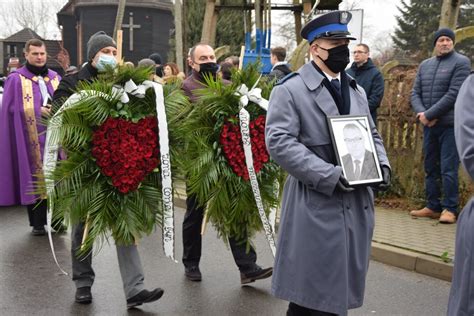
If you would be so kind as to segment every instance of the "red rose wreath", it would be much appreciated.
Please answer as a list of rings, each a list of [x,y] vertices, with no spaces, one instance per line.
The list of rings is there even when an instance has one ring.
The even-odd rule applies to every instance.
[[[180,164],[187,179],[187,185],[189,192],[196,195],[199,203],[207,206],[206,219],[212,222],[225,241],[229,235],[241,239],[250,239],[254,233],[262,229],[262,222],[257,206],[247,168],[240,126],[239,109],[240,95],[235,92],[242,86],[253,87],[257,81],[263,97],[268,98],[271,89],[271,85],[259,79],[260,75],[255,65],[251,65],[242,71],[233,73],[232,84],[226,85],[219,81],[208,79],[206,88],[197,90],[198,102],[190,106],[186,117],[180,127],[180,134],[186,147],[186,154],[180,156]],[[278,183],[281,176],[281,170],[276,163],[271,160],[266,149],[264,137],[266,111],[251,101],[246,108],[250,115],[249,131],[254,168],[264,209],[268,216],[270,210],[278,205]]]
[[[54,187],[48,198],[53,208],[53,216],[63,217],[69,220],[71,224],[85,222],[87,227],[81,250],[85,253],[91,250],[94,240],[105,241],[111,234],[116,243],[127,245],[135,243],[141,236],[151,233],[157,225],[161,225],[163,220],[162,191],[162,176],[160,172],[160,145],[156,106],[155,87],[146,90],[144,95],[137,96],[127,92],[128,100],[124,100],[123,87],[132,81],[138,86],[148,80],[150,69],[130,69],[125,67],[102,75],[92,83],[83,83],[78,90],[86,96],[66,107],[62,108],[48,124],[48,133],[51,140],[58,143],[66,154],[67,159],[59,161],[51,173],[46,175],[46,183],[53,183]],[[163,89],[164,100],[168,130],[173,130],[176,124],[175,120],[187,105],[187,101],[178,86],[166,85]],[[40,185],[39,190],[46,192],[46,187]],[[171,160],[175,154],[171,151]]]

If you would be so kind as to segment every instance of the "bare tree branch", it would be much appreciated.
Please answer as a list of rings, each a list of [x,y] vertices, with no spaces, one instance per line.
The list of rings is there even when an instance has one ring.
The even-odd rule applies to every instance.
[[[66,0],[37,0],[33,1],[27,0],[17,0],[4,3],[0,7],[0,22],[2,25],[1,35],[5,37],[19,31],[24,28],[30,28],[44,38],[48,38],[48,33],[57,31],[57,21],[56,14],[63,5],[65,4]]]

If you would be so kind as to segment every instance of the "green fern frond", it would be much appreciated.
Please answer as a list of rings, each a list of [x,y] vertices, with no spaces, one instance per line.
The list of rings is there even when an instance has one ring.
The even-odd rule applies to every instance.
[[[198,101],[186,108],[186,117],[182,122],[179,129],[184,146],[185,153],[179,157],[179,164],[186,176],[188,192],[196,196],[199,204],[207,206],[207,214],[220,235],[226,240],[230,236],[241,240],[245,240],[254,235],[256,231],[261,230],[262,226],[250,182],[238,177],[230,167],[220,148],[220,135],[222,127],[226,120],[233,120],[238,123],[238,114],[240,109],[239,96],[235,92],[240,85],[245,84],[250,90],[257,81],[264,97],[269,95],[271,86],[263,80],[259,81],[258,65],[250,65],[240,72],[236,72],[233,76],[233,83],[225,84],[210,77],[206,78],[206,87],[193,91],[199,96]],[[275,186],[280,175],[280,169],[275,162],[269,161],[261,170],[257,176],[264,206],[267,212],[278,203],[279,197],[275,192]],[[265,115],[265,111],[256,104],[250,103],[247,107],[251,117],[255,118],[260,115]]]
[[[61,125],[56,118],[48,121],[52,143],[59,143],[68,158],[58,161],[55,171],[45,177],[55,183],[54,190],[48,198],[54,209],[53,218],[64,218],[71,224],[88,223],[87,237],[81,249],[77,250],[80,255],[84,256],[91,252],[95,243],[99,251],[112,235],[117,244],[129,245],[137,242],[139,238],[151,233],[156,226],[162,223],[162,208],[161,175],[158,171],[150,173],[135,191],[124,195],[113,186],[111,179],[103,174],[91,154],[94,130],[112,116],[121,117],[135,122],[144,117],[156,114],[155,98],[153,89],[148,89],[144,98],[129,95],[130,103],[120,104],[120,95],[115,92],[114,85],[120,85],[131,79],[138,85],[149,78],[150,69],[141,69],[120,68],[116,71],[109,71],[90,82],[81,82],[78,86],[78,91],[82,91],[85,97],[70,107],[57,114],[61,119]],[[171,131],[171,126],[185,120],[182,111],[190,105],[182,92],[164,88],[166,110],[168,123],[170,127],[170,140],[173,175],[177,173],[175,163],[175,154],[182,152],[174,147],[176,134]],[[37,191],[46,192],[44,179],[39,175],[37,186]]]

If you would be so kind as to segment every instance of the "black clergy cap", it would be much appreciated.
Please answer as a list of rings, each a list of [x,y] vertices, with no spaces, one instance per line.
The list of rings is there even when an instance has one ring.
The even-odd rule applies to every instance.
[[[334,39],[346,39],[353,40],[357,39],[351,36],[347,26],[353,15],[347,11],[334,11],[318,16],[316,18],[306,24],[303,28],[300,35],[310,43],[319,38]]]

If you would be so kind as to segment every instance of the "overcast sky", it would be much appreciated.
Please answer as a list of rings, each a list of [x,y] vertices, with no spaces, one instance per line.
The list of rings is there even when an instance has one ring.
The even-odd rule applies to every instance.
[[[373,45],[375,39],[381,35],[392,33],[396,25],[396,16],[400,14],[396,6],[400,4],[401,0],[361,0],[358,6],[364,10],[363,37],[363,41]]]
[[[393,32],[396,25],[396,21],[395,17],[400,14],[396,6],[401,4],[401,0],[344,0],[340,5],[340,9],[345,9],[353,4],[356,9],[363,9],[363,36],[362,41],[375,49],[372,50],[376,53],[377,49],[391,44],[390,36]],[[272,24],[273,33],[272,46],[286,46],[284,39],[278,36],[278,26],[288,22],[292,23],[291,17],[289,18],[281,18],[281,11],[276,11],[276,9],[272,15],[273,26]],[[292,0],[273,0],[272,3],[292,3]]]
[[[353,5],[359,9],[363,9],[363,41],[370,46],[383,46],[391,43],[382,43],[389,38],[396,24],[395,16],[399,14],[396,6],[401,4],[401,0],[343,0],[340,6],[341,10]],[[273,34],[271,46],[286,46],[281,37],[277,37],[279,25],[283,24],[294,23],[292,17],[287,14],[282,16],[282,11],[273,10],[272,15],[272,28]],[[59,39],[60,35],[59,31],[55,25],[55,12],[51,12],[51,21],[49,24],[49,30],[46,35],[48,39]],[[8,8],[23,1],[33,4],[32,0],[0,0],[0,8],[7,12],[11,12]],[[34,0],[34,4],[45,2],[50,4],[53,2],[65,4],[68,0]],[[292,3],[294,0],[272,0],[272,3]],[[5,28],[0,31],[0,35],[7,36],[12,34],[1,34],[1,32],[5,33]],[[53,7],[51,10],[56,11]]]

